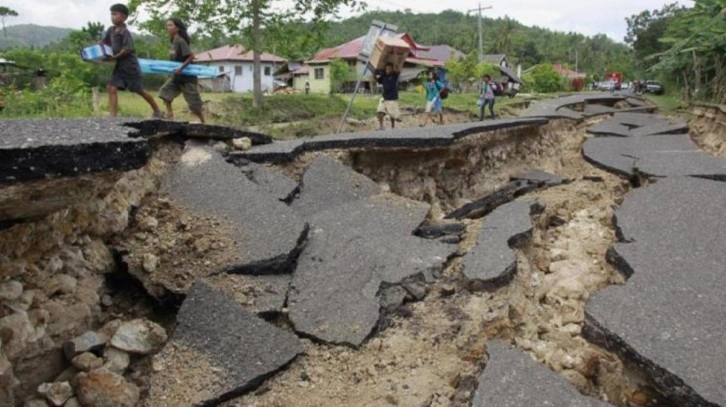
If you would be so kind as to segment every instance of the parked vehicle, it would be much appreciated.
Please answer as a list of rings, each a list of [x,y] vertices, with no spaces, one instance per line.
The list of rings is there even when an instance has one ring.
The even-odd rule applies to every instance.
[[[660,95],[664,94],[665,90],[664,86],[660,83],[656,81],[648,80],[650,81],[646,81],[645,86],[645,92],[650,93],[652,93],[656,95]]]

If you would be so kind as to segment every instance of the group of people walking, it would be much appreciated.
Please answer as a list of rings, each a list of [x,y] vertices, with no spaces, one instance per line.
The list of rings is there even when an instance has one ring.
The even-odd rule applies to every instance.
[[[159,90],[159,98],[163,101],[166,108],[166,114],[162,113],[158,105],[152,96],[144,90],[141,69],[135,50],[131,34],[126,25],[130,10],[124,4],[114,4],[110,9],[113,26],[107,30],[101,43],[112,48],[113,55],[107,60],[116,62],[111,79],[107,86],[110,115],[115,117],[118,113],[118,90],[126,90],[138,94],[149,104],[153,111],[153,118],[162,119],[174,119],[172,104],[173,100],[181,94],[185,99],[191,112],[204,124],[203,105],[198,86],[198,77],[183,75],[183,71],[194,59],[194,55],[191,51],[190,46],[191,41],[186,26],[181,20],[174,18],[169,19],[166,23],[170,44],[170,59],[182,64]]]
[[[382,96],[379,102],[377,113],[379,124],[378,130],[383,130],[386,115],[390,118],[391,128],[395,128],[395,123],[400,119],[400,110],[398,104],[398,81],[400,73],[395,71],[393,64],[387,63],[384,70],[376,73],[376,79],[383,89]],[[426,97],[425,113],[420,127],[425,127],[429,121],[435,122],[434,118],[438,115],[438,124],[444,124],[443,107],[444,92],[448,92],[446,85],[440,81],[438,74],[434,71],[428,71],[426,80],[423,85]],[[493,81],[490,75],[483,75],[479,90],[479,97],[476,102],[480,112],[479,117],[480,122],[485,119],[485,112],[488,106],[489,115],[493,120],[496,116],[494,110],[496,96],[499,91],[499,85]]]
[[[114,4],[110,9],[113,26],[107,30],[101,43],[111,47],[113,54],[108,60],[116,62],[113,73],[107,87],[110,115],[115,117],[118,113],[118,90],[127,90],[141,96],[153,110],[153,118],[174,120],[172,101],[183,94],[191,112],[204,124],[203,105],[198,86],[198,77],[185,75],[183,71],[195,59],[190,47],[191,40],[185,24],[177,18],[170,18],[166,23],[170,44],[170,59],[182,64],[159,90],[159,97],[163,102],[167,113],[163,113],[152,96],[144,90],[141,69],[135,51],[131,34],[126,25],[130,10],[124,4]],[[379,125],[378,129],[383,130],[386,115],[390,118],[391,128],[395,128],[396,121],[400,120],[400,111],[398,103],[398,85],[400,73],[389,62],[384,70],[376,74],[377,82],[383,86],[383,93],[377,109]],[[449,90],[434,70],[428,72],[424,87],[426,98],[425,113],[420,127],[426,126],[429,121],[444,124],[443,101]],[[495,118],[494,108],[498,86],[488,74],[482,78],[477,104],[480,112],[479,119],[484,120],[487,107],[491,118]],[[309,84],[306,82],[305,91],[309,93]]]

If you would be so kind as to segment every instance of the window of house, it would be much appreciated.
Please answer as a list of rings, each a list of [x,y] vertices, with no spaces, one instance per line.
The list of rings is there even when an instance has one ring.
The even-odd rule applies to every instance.
[[[271,67],[264,67],[264,75],[266,76],[270,76],[271,74]]]
[[[218,67],[218,72],[220,73],[224,72],[224,67],[225,66],[221,65],[219,66]]]
[[[316,80],[320,80],[324,79],[324,68],[315,68],[314,72],[315,78]]]
[[[239,65],[237,66],[235,66],[235,75],[237,76],[241,76],[243,72],[243,67]]]

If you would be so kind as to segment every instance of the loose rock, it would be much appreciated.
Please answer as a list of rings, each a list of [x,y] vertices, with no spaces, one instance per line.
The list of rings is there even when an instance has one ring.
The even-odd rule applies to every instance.
[[[130,361],[130,357],[128,353],[113,347],[107,347],[104,351],[104,358],[106,361],[104,368],[115,373],[122,374],[125,372],[129,365]]]
[[[69,275],[65,274],[61,274],[53,277],[49,283],[46,290],[46,294],[48,297],[52,296],[56,294],[71,294],[76,291],[77,283],[77,279]]]
[[[131,321],[126,322],[121,325],[111,339],[110,344],[117,348],[131,353],[144,354],[149,354],[161,348],[168,338],[164,328],[153,322],[142,319],[136,319]]]
[[[232,140],[232,144],[235,149],[238,150],[244,151],[248,150],[252,147],[252,143],[250,139],[246,137],[241,137],[243,138],[236,138]]]
[[[74,395],[73,389],[68,381],[64,382],[44,383],[38,387],[38,393],[42,395],[54,406],[63,406],[66,401]]]
[[[142,264],[143,269],[148,273],[152,273],[156,271],[159,263],[159,261],[158,257],[152,254],[148,253],[143,255]]]
[[[22,283],[14,280],[10,280],[0,284],[0,301],[12,301],[18,299],[22,295],[23,291],[23,287]]]
[[[77,355],[84,352],[91,352],[99,350],[104,346],[107,341],[107,338],[93,331],[89,331],[63,344],[63,349],[67,358],[71,360]]]
[[[87,373],[80,373],[77,377],[77,387],[78,399],[82,405],[98,407],[134,407],[139,400],[140,394],[139,388],[128,382],[120,375],[101,368]]]
[[[95,369],[101,367],[103,364],[103,359],[100,358],[89,352],[84,352],[73,358],[71,362],[73,366],[83,371],[87,371]]]

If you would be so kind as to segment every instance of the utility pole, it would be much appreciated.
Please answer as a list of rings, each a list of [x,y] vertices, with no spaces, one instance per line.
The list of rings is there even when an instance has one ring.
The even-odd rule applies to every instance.
[[[478,27],[479,45],[479,61],[482,62],[484,53],[483,50],[483,42],[482,19],[482,11],[485,10],[492,9],[492,6],[482,7],[480,2],[477,9],[471,9],[466,12],[468,13],[478,11]]]

